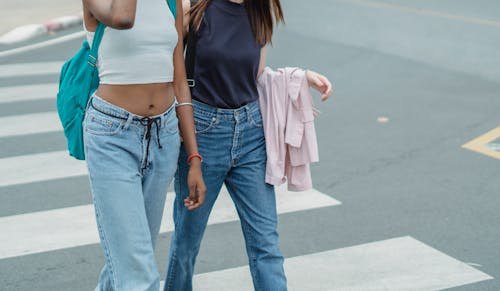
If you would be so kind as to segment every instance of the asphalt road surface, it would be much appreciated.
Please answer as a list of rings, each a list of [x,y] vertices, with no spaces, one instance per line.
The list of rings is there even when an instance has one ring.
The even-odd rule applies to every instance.
[[[298,66],[319,71],[330,77],[336,91],[327,103],[315,102],[322,113],[316,120],[321,161],[313,166],[314,190],[296,194],[278,188],[279,231],[290,290],[471,290],[500,291],[500,216],[500,20],[499,1],[435,0],[408,1],[354,0],[309,0],[283,2],[287,24],[276,33],[267,64],[273,67]],[[103,261],[93,215],[85,164],[68,157],[65,151],[65,142],[55,110],[58,72],[63,61],[78,49],[83,38],[77,36],[68,41],[0,57],[0,290],[93,290]],[[205,236],[196,267],[195,290],[252,290],[240,227],[230,199],[225,194],[220,197]],[[171,212],[172,195],[170,192],[156,253],[160,272],[164,276],[172,227]]]

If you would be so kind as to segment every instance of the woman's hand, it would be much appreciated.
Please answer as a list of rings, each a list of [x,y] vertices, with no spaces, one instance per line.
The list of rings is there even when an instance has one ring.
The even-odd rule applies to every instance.
[[[309,86],[312,87],[322,94],[321,96],[321,100],[324,101],[328,99],[332,92],[332,86],[328,78],[316,72],[310,70],[306,70],[306,75]]]
[[[189,193],[190,193],[188,197],[184,199],[184,203],[185,207],[189,210],[193,210],[201,206],[205,200],[206,188],[203,178],[201,168],[201,162],[198,158],[193,158],[190,164],[190,169],[188,175],[187,181],[189,189]]]

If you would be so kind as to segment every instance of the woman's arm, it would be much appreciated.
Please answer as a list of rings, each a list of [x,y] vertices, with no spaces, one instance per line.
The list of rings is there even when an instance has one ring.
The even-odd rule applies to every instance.
[[[119,29],[128,29],[132,28],[135,20],[136,8],[136,0],[83,0],[84,14],[86,22],[90,29],[94,28],[97,24],[98,21],[112,28]],[[94,21],[90,22],[90,15]]]
[[[266,46],[262,47],[260,55],[260,59],[258,71],[257,79],[259,79],[262,73],[263,72],[266,65]]]
[[[179,103],[191,103],[191,98],[190,91],[187,84],[183,50],[184,49],[183,42],[183,9],[177,9],[176,22],[176,27],[178,34],[178,42],[173,54],[174,70],[174,88],[177,99]],[[188,176],[188,184],[190,195],[184,201],[187,208],[191,210],[196,208],[202,205],[205,197],[206,188],[203,179],[201,171],[201,160],[195,156],[190,163],[190,168]],[[181,134],[188,156],[192,154],[198,153],[198,149],[196,140],[194,122],[193,110],[192,106],[180,106],[176,108],[179,121]],[[177,7],[182,7],[182,0],[176,0]]]
[[[322,94],[321,96],[321,100],[324,101],[328,99],[332,92],[332,86],[328,78],[314,71],[306,70],[306,75],[308,82],[309,86],[312,87]],[[261,76],[266,64],[266,46],[261,49],[260,61],[259,64],[258,75],[257,80]]]

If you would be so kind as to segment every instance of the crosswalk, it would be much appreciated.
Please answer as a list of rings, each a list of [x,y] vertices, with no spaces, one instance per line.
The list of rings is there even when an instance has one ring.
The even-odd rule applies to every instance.
[[[367,243],[353,241],[349,247],[333,248],[312,253],[305,253],[287,258],[285,264],[290,290],[351,290],[355,291],[384,290],[440,290],[493,279],[491,276],[470,265],[448,255],[432,247],[410,233],[403,236],[397,236]],[[96,246],[99,242],[92,204],[77,204],[62,208],[47,208],[43,211],[23,209],[23,200],[12,208],[19,207],[15,215],[0,214],[0,263],[18,259],[36,259],[38,255],[54,256],[59,253],[70,254],[77,247]],[[85,163],[69,157],[62,143],[57,151],[39,153],[35,151],[38,141],[34,138],[32,144],[33,153],[28,151],[12,156],[4,153],[0,159],[0,194],[2,188],[22,187],[26,185],[43,185],[50,188],[51,181],[64,181],[76,177],[86,177],[87,171]],[[50,111],[0,117],[0,147],[2,139],[10,139],[32,137],[43,138],[45,134],[63,134],[55,110]],[[316,190],[295,193],[287,191],[285,187],[277,187],[278,214],[291,215],[322,209],[333,211],[349,206],[333,198],[331,193],[322,193]],[[211,272],[198,273],[195,277],[195,290],[253,290],[247,266],[228,266]],[[0,114],[2,106],[21,101],[28,102],[46,99],[55,99],[57,84],[55,80],[48,83],[0,87]],[[53,75],[58,72],[62,62],[48,62],[47,63],[0,65],[0,78],[8,77]],[[224,188],[212,213],[207,231],[218,225],[237,223],[238,217],[228,193]],[[173,231],[172,214],[173,193],[168,192],[161,233],[167,234]],[[50,202],[50,194],[43,198]],[[73,187],[69,181],[67,187]],[[81,195],[90,195],[82,191]],[[99,266],[94,266],[97,273]],[[74,280],[79,280],[76,274]]]

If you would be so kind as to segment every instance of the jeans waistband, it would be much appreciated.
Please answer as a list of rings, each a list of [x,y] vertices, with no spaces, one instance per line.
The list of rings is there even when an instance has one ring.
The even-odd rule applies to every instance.
[[[233,109],[220,108],[209,105],[193,99],[192,102],[194,106],[194,109],[197,114],[201,114],[213,116],[217,116],[224,119],[230,119],[228,120],[234,119],[234,117],[244,113],[249,114],[260,111],[259,103],[258,100],[249,103],[241,107]]]
[[[89,106],[95,110],[101,113],[115,118],[129,121],[131,123],[136,123],[144,125],[147,120],[155,120],[164,127],[168,114],[175,114],[175,110],[171,110],[176,106],[176,101],[164,112],[160,114],[152,116],[145,117],[140,115],[134,114],[103,99],[95,94],[91,98]]]

